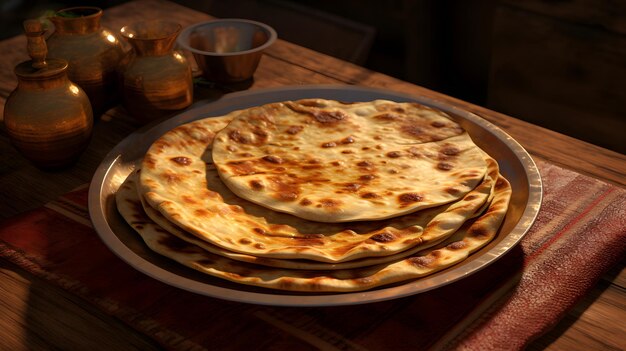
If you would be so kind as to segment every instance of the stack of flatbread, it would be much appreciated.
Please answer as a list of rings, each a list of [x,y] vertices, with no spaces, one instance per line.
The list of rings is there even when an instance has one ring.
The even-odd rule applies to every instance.
[[[152,144],[141,163],[119,188],[115,198],[119,212],[153,251],[201,272],[238,283],[274,289],[311,292],[340,292],[359,291],[420,278],[460,262],[492,240],[497,233],[508,207],[511,191],[508,181],[500,175],[497,162],[474,144],[467,132],[443,112],[415,103],[400,103],[382,100],[354,103],[317,99],[307,99],[270,104],[233,112],[225,116],[206,118],[182,125],[166,133]]]

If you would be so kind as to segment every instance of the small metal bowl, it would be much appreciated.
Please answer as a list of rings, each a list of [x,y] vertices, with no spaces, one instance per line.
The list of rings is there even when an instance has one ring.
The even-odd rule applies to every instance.
[[[194,24],[184,29],[180,34],[177,41],[181,48],[192,53],[199,67],[202,71],[202,76],[209,80],[217,82],[238,82],[250,79],[253,75],[259,63],[263,50],[273,44],[277,37],[276,31],[268,25],[250,20],[238,19],[220,19]]]

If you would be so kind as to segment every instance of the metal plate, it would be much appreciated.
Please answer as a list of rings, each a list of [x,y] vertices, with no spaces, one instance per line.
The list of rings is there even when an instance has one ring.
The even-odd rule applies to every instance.
[[[535,164],[527,152],[507,134],[489,122],[471,113],[425,97],[412,96],[386,90],[349,86],[300,86],[240,92],[226,95],[213,102],[200,102],[193,108],[152,127],[145,128],[132,134],[111,150],[95,173],[89,191],[89,210],[94,227],[105,244],[118,256],[136,269],[156,279],[173,286],[196,293],[227,300],[268,305],[295,306],[329,306],[367,303],[402,297],[427,291],[469,276],[495,261],[517,244],[531,226],[539,210],[542,196],[541,179]],[[455,266],[423,278],[363,292],[347,293],[303,293],[278,291],[238,284],[202,274],[150,251],[136,233],[124,221],[115,208],[115,192],[153,142],[164,133],[179,125],[202,118],[223,115],[233,110],[251,107],[273,102],[301,99],[302,98],[322,98],[350,102],[386,99],[400,102],[412,101],[437,108],[448,113],[468,131],[475,143],[498,161],[503,175],[511,182],[513,193],[508,212],[498,235],[490,244]]]

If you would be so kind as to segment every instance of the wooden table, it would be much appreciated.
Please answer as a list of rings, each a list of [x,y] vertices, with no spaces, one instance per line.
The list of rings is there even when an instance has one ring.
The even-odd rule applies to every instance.
[[[481,107],[330,57],[284,41],[279,40],[265,53],[250,89],[307,84],[345,84],[383,88],[436,99],[478,114],[502,128],[516,139],[536,158],[624,187],[626,183],[626,156],[601,148]],[[0,261],[0,349],[20,350],[36,345],[46,349],[158,349],[158,344],[128,327],[114,318],[104,314],[84,301],[5,261]],[[111,110],[96,124],[91,144],[76,166],[61,172],[45,173],[32,166],[11,147],[5,130],[0,128],[0,186],[1,192],[0,217],[5,218],[39,206],[78,186],[89,182],[96,168],[109,150],[137,128],[120,107]],[[624,337],[624,322],[626,318],[626,275],[623,262],[604,277],[590,293],[548,334],[531,344],[530,349],[600,350],[606,347],[602,340]],[[170,18],[185,26],[211,17],[163,0],[139,0],[106,10],[103,23],[107,27],[117,31],[122,25],[141,18]],[[12,71],[16,64],[27,59],[24,35],[0,41],[0,100],[2,105],[17,83]],[[211,90],[198,90],[196,99],[209,98],[233,91],[236,87],[223,87]]]

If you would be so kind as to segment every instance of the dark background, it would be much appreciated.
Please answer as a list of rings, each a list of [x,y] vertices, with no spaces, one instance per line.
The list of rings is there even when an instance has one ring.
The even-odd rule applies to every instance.
[[[472,1],[450,0],[397,0],[387,1],[365,0],[177,0],[181,4],[220,17],[238,17],[262,21],[274,27],[281,38],[416,84],[514,116],[622,153],[626,153],[626,1],[598,0],[534,0],[520,1],[492,0]],[[125,0],[89,1],[0,0],[0,32],[3,38],[19,34],[23,19],[40,17],[48,12],[70,6],[91,5],[106,8],[119,4]]]

